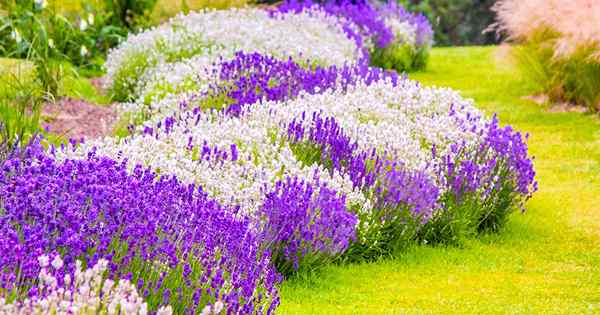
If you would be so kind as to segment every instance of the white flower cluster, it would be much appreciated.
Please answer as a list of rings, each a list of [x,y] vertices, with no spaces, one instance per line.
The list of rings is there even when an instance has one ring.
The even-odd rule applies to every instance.
[[[394,42],[398,44],[413,46],[416,46],[417,34],[416,26],[412,24],[407,21],[402,21],[394,17],[389,17],[384,20],[385,25],[391,30],[394,35]]]
[[[104,280],[102,276],[107,269],[108,261],[104,259],[99,260],[91,269],[82,270],[81,262],[77,261],[73,280],[68,272],[64,277],[64,287],[59,287],[58,280],[48,271],[49,257],[44,255],[37,258],[42,268],[38,277],[38,290],[43,293],[42,297],[29,299],[8,304],[5,298],[0,298],[0,314],[124,314],[138,314],[142,315],[148,313],[148,306],[138,294],[134,285],[127,280],[121,279],[116,283],[109,279]],[[54,270],[60,270],[64,264],[57,254],[51,264]],[[156,313],[162,315],[169,315],[173,313],[171,306],[163,306]]]
[[[128,86],[142,95],[148,80],[156,80],[170,83],[179,82],[189,75],[202,72],[202,66],[215,61],[220,57],[232,56],[235,51],[257,52],[285,59],[291,57],[300,62],[308,60],[325,65],[352,63],[359,59],[361,53],[354,42],[346,37],[337,19],[318,10],[307,10],[300,13],[276,13],[271,17],[267,11],[252,8],[202,11],[176,17],[165,24],[133,36],[108,55],[105,65],[107,72],[107,86],[113,88],[117,85]],[[199,55],[206,62],[183,61],[183,65],[163,65],[177,62]],[[142,77],[146,78],[138,85],[138,80]],[[156,67],[163,70],[148,70]]]

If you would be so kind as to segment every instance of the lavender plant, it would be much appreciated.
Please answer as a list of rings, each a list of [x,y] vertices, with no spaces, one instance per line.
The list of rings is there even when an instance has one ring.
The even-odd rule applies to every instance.
[[[0,278],[1,294],[10,299],[36,295],[34,280],[40,270],[36,262],[37,256],[60,254],[65,264],[64,272],[73,272],[76,260],[83,260],[89,267],[103,258],[109,260],[108,279],[126,279],[136,284],[150,310],[155,310],[162,306],[171,305],[176,313],[194,312],[220,300],[228,311],[245,313],[258,312],[269,313],[278,305],[278,299],[275,284],[280,278],[270,265],[269,253],[261,250],[259,237],[252,231],[249,219],[236,214],[236,209],[227,208],[208,198],[201,188],[183,184],[173,177],[159,177],[155,173],[137,166],[130,174],[124,164],[90,154],[86,160],[67,160],[61,163],[45,153],[37,141],[3,164],[0,179],[0,210],[0,251],[4,254],[0,258]]]
[[[343,90],[359,82],[369,84],[377,80],[388,79],[397,83],[398,75],[394,73],[371,67],[365,64],[323,67],[316,65],[307,69],[290,58],[286,61],[282,61],[270,56],[257,53],[251,53],[237,52],[232,60],[222,62],[216,67],[220,70],[218,76],[208,93],[209,99],[203,102],[214,103],[215,98],[224,104],[216,107],[223,108],[232,115],[239,115],[244,105],[251,105],[263,100],[272,101],[281,101],[295,98],[302,92],[314,94],[330,89],[339,88]],[[313,64],[308,60],[306,64]]]
[[[279,5],[276,10],[280,12],[300,12],[304,10],[317,8],[330,15],[340,17],[340,22],[346,35],[356,43],[364,52],[364,56],[368,57],[372,65],[401,72],[421,69],[425,67],[433,38],[433,31],[429,22],[423,14],[409,12],[402,6],[392,1],[385,4],[379,4],[374,1],[368,1],[334,0],[321,2],[289,0]]]
[[[481,140],[474,148],[462,143],[453,144],[449,153],[443,156],[435,167],[441,187],[445,193],[440,198],[443,208],[436,215],[428,228],[424,230],[424,239],[430,242],[456,242],[469,235],[479,232],[496,231],[505,225],[510,213],[516,209],[524,210],[524,204],[537,189],[537,184],[532,160],[529,156],[527,146],[520,132],[515,132],[510,126],[500,127],[495,115],[479,133]],[[435,148],[431,151],[435,159],[436,153]]]
[[[330,171],[337,170],[348,175],[356,188],[363,190],[373,204],[368,210],[354,204],[354,211],[358,217],[357,233],[359,238],[351,245],[346,257],[353,259],[372,259],[391,254],[413,241],[423,223],[427,222],[437,208],[439,190],[428,174],[408,170],[400,163],[390,161],[378,156],[375,150],[370,153],[360,151],[357,144],[347,135],[334,118],[328,117],[324,119],[313,112],[310,128],[306,131],[301,120],[307,119],[305,114],[298,120],[293,120],[288,126],[288,138],[300,147],[296,149],[298,157],[306,163],[323,163]]]
[[[275,189],[266,195],[261,208],[259,216],[262,222],[261,227],[265,236],[264,240],[267,247],[272,249],[273,255],[273,261],[279,271],[285,274],[293,273],[301,267],[307,269],[319,267],[333,260],[348,248],[350,241],[355,240],[355,226],[357,221],[355,216],[347,210],[346,197],[325,186],[315,187],[297,178],[288,178],[275,184]]]

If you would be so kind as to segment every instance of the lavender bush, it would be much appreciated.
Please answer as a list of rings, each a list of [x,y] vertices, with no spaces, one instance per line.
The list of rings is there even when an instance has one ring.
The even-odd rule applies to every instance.
[[[395,252],[410,243],[416,236],[421,226],[430,218],[437,207],[439,190],[428,174],[408,170],[400,163],[390,161],[378,156],[375,150],[370,153],[360,151],[356,142],[346,135],[342,127],[331,117],[323,118],[319,115],[313,113],[308,131],[303,126],[302,122],[307,117],[303,114],[299,120],[293,120],[288,126],[288,138],[295,143],[297,155],[306,163],[321,163],[331,170],[338,170],[348,175],[356,188],[363,190],[373,203],[372,209],[365,211],[358,205],[354,205],[354,211],[359,219],[357,228],[358,238],[351,246],[346,256],[352,259],[372,259]]]
[[[330,189],[325,186],[315,187],[296,178],[287,178],[283,181],[279,181],[272,192],[267,194],[260,211],[260,215],[263,221],[262,229],[265,236],[264,240],[267,246],[272,249],[274,262],[280,272],[287,274],[297,271],[300,266],[304,268],[314,268],[329,262],[346,250],[350,242],[355,240],[355,226],[357,222],[356,217],[348,211],[345,196],[341,196],[335,191]]]
[[[341,23],[346,36],[356,42],[357,47],[360,47],[373,65],[387,69],[393,69],[399,72],[422,69],[426,66],[429,50],[432,44],[433,32],[431,25],[423,14],[408,12],[405,8],[393,1],[382,4],[373,1],[361,0],[357,1],[347,0],[331,0],[322,2],[286,0],[276,8],[277,12],[301,12],[306,9],[317,8],[333,16],[341,17]]]
[[[39,143],[34,143],[22,152],[3,163],[0,178],[0,210],[0,250],[3,254],[0,258],[0,290],[8,297],[36,296],[35,279],[41,269],[36,262],[38,256],[46,254],[61,255],[65,265],[61,272],[73,272],[76,260],[82,259],[89,267],[105,257],[109,262],[107,276],[111,279],[126,279],[136,284],[151,311],[165,305],[171,305],[176,313],[193,312],[221,300],[229,312],[271,312],[278,304],[277,290],[274,286],[279,277],[270,265],[269,253],[261,250],[259,237],[251,230],[249,219],[236,215],[236,209],[226,208],[209,199],[198,186],[181,184],[175,177],[159,177],[149,170],[137,167],[129,174],[125,164],[90,154],[86,160],[67,160],[61,163],[44,153]]]
[[[528,156],[528,148],[520,132],[515,132],[510,126],[500,127],[495,115],[479,133],[482,140],[474,148],[458,142],[453,144],[449,153],[443,156],[435,168],[442,188],[445,192],[440,199],[443,206],[423,233],[423,238],[429,242],[454,242],[478,232],[496,231],[506,224],[509,214],[516,209],[524,210],[524,204],[537,189],[532,159]],[[432,153],[435,159],[435,147]]]
[[[282,101],[297,97],[302,92],[313,94],[335,88],[346,89],[350,86],[360,82],[367,84],[380,79],[388,79],[394,82],[398,81],[398,74],[371,67],[363,63],[352,65],[322,67],[317,65],[312,66],[308,69],[291,59],[282,61],[270,56],[257,53],[251,53],[237,52],[232,60],[221,62],[218,67],[220,71],[217,78],[208,93],[210,99],[203,101],[214,104],[219,104],[217,108],[225,107],[226,111],[234,115],[239,115],[243,106],[254,104],[262,100],[275,101]],[[308,59],[306,64],[313,64]]]

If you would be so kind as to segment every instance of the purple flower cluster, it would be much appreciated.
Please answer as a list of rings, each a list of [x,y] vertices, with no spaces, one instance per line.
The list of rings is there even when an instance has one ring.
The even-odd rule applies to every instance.
[[[383,17],[396,19],[402,21],[407,21],[409,24],[414,26],[416,30],[416,45],[419,46],[430,45],[433,38],[433,29],[427,17],[421,13],[413,13],[407,10],[395,1],[389,1],[378,7],[378,11]]]
[[[537,184],[532,160],[528,154],[528,149],[523,137],[519,132],[515,132],[510,126],[502,127],[498,126],[498,119],[495,117],[478,132],[481,140],[475,147],[462,143],[452,143],[450,152],[440,158],[440,162],[434,166],[440,185],[445,192],[442,205],[445,211],[456,211],[470,214],[474,227],[480,230],[496,230],[503,225],[514,208],[520,207],[523,212],[523,204],[528,200],[537,189]],[[432,154],[436,159],[436,151],[433,147]]]
[[[317,93],[336,87],[344,89],[359,82],[368,84],[381,79],[388,79],[395,83],[400,79],[397,74],[377,68],[373,68],[363,63],[338,67],[334,65],[328,67],[312,66],[307,69],[290,59],[282,61],[275,58],[257,53],[250,53],[238,52],[232,60],[221,62],[219,77],[210,92],[211,96],[225,95],[228,103],[226,111],[234,115],[239,115],[244,105],[249,105],[265,99],[271,101],[280,101],[296,97],[302,92]]]
[[[439,194],[438,188],[428,175],[422,172],[412,171],[407,170],[401,163],[392,162],[380,157],[374,149],[369,152],[360,151],[357,143],[348,136],[334,118],[330,117],[322,118],[320,114],[313,113],[308,130],[303,126],[307,115],[302,115],[300,119],[292,121],[288,126],[288,138],[294,143],[306,142],[317,147],[320,153],[319,162],[331,168],[343,172],[349,176],[355,187],[365,190],[372,190],[376,208],[394,210],[400,208],[408,208],[413,216],[425,219],[429,218],[436,207]]]
[[[271,312],[279,302],[275,285],[280,278],[271,265],[269,253],[262,250],[260,238],[253,230],[250,220],[208,198],[201,188],[183,184],[173,177],[159,177],[154,172],[138,167],[129,173],[125,164],[90,154],[86,160],[69,160],[59,162],[45,153],[40,144],[35,142],[3,163],[0,176],[0,287],[9,292],[36,294],[35,289],[27,293],[39,271],[37,257],[43,254],[60,254],[65,263],[64,272],[73,272],[75,260],[83,259],[89,267],[102,258],[109,260],[109,277],[129,279],[136,284],[152,310],[166,304],[172,305],[176,313],[192,313],[218,300],[223,302],[229,313]]]
[[[356,216],[349,212],[346,206],[346,197],[322,185],[317,187],[298,179],[289,177],[284,180],[277,182],[274,189],[266,195],[260,210],[260,215],[265,244],[272,249],[273,259],[280,272],[287,273],[297,270],[300,266],[303,260],[320,261],[331,259],[342,253],[355,238],[355,228],[357,221]]]
[[[451,146],[451,152],[443,157],[441,163],[436,167],[444,184],[459,200],[463,195],[476,192],[482,192],[483,197],[489,196],[493,191],[499,190],[501,185],[510,184],[515,193],[525,196],[527,200],[537,188],[532,158],[528,157],[528,149],[522,135],[518,132],[514,132],[510,126],[500,127],[496,116],[478,133],[482,140],[474,149],[462,143],[456,143]],[[436,155],[434,147],[433,155]]]
[[[307,131],[305,127],[306,115],[304,112],[300,118],[292,120],[289,124],[287,132],[289,140],[296,144],[303,143],[316,146],[318,153],[317,161],[333,170],[341,171],[349,175],[352,182],[355,188],[367,189],[374,185],[377,173],[381,171],[382,161],[377,155],[375,149],[369,154],[365,152],[359,152],[357,143],[344,133],[343,129],[339,125],[334,118],[330,117],[323,118],[320,114],[313,113]],[[299,157],[305,160],[313,160],[311,156]],[[312,154],[311,150],[303,150],[305,154]],[[370,169],[368,166],[370,161],[373,165]]]
[[[314,113],[308,123],[304,112],[301,117],[290,122],[287,129],[288,138],[294,146],[301,146],[302,150],[296,150],[300,160],[316,161],[332,170],[336,170],[349,176],[355,188],[361,189],[373,202],[372,209],[356,211],[359,218],[357,226],[358,241],[353,243],[349,252],[352,258],[360,257],[371,259],[390,252],[411,242],[421,227],[432,217],[435,210],[439,208],[440,191],[434,180],[425,172],[409,170],[400,163],[390,161],[379,156],[374,148],[369,152],[361,151],[357,143],[348,136],[334,118],[330,117],[323,118],[320,114]]]
[[[348,37],[356,42],[358,47],[364,48],[365,39],[369,39],[380,49],[386,48],[393,41],[395,36],[392,31],[385,23],[385,18],[392,18],[400,21],[407,22],[415,28],[416,34],[416,46],[425,46],[430,45],[433,37],[433,30],[427,18],[422,13],[411,13],[402,6],[394,1],[389,1],[382,5],[373,3],[367,0],[330,0],[315,2],[311,0],[286,0],[275,9],[280,12],[301,12],[306,9],[316,7],[331,15],[343,17],[342,25],[345,32]]]
[[[364,42],[366,38],[371,38],[374,43],[380,48],[384,48],[391,42],[394,37],[393,33],[385,24],[376,8],[366,1],[362,0],[357,1],[345,0],[326,1],[320,4],[309,0],[303,1],[289,0],[284,2],[277,7],[277,11],[282,12],[301,12],[306,9],[316,6],[325,12],[331,15],[344,17],[343,26],[344,31],[349,38],[355,41],[358,47],[364,47]],[[360,28],[357,31],[356,27]]]
[[[376,188],[376,204],[376,208],[384,208],[395,209],[402,205],[409,205],[413,216],[421,218],[423,222],[427,221],[432,215],[434,210],[438,208],[438,204],[439,190],[437,186],[427,174],[420,172],[410,171],[397,163],[388,163],[384,168],[386,170],[380,179],[380,183]]]

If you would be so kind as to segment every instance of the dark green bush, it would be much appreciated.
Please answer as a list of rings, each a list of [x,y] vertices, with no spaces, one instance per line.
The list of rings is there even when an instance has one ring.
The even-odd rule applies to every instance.
[[[396,0],[410,11],[424,13],[432,24],[434,31],[435,44],[440,46],[459,45],[477,45],[494,44],[499,43],[499,38],[493,33],[483,32],[488,26],[494,22],[495,14],[490,10],[496,0]]]
[[[414,47],[409,45],[390,45],[382,49],[376,49],[371,52],[370,56],[372,65],[386,69],[392,69],[398,72],[407,72],[425,69],[429,55],[429,47],[425,46]]]

